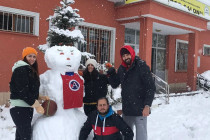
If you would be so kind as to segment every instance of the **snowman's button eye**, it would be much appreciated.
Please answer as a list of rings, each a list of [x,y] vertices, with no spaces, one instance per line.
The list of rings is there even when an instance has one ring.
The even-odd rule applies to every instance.
[[[61,51],[60,55],[64,55],[63,51],[62,53]]]
[[[71,55],[74,55],[74,53],[71,53]]]

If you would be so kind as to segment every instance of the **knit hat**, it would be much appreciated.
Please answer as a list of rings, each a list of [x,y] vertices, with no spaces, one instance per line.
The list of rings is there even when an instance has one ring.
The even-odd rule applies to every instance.
[[[97,63],[95,59],[88,59],[85,64],[86,68],[89,64],[92,64],[96,69],[97,67]]]
[[[125,54],[130,54],[130,53],[126,48],[122,48],[120,51],[120,54],[121,56]]]
[[[22,58],[23,58],[29,54],[33,53],[34,54],[37,56],[38,53],[34,48],[30,47],[26,47],[25,49],[24,47],[22,54]]]

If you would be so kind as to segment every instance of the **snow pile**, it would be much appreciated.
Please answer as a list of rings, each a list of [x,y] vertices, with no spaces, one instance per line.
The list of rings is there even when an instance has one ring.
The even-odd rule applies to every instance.
[[[206,71],[205,72],[201,74],[204,78],[210,81],[210,70]]]
[[[209,140],[210,138],[210,125],[209,127],[210,121],[210,95],[209,93],[206,93],[202,94],[198,94],[194,96],[183,96],[170,98],[170,104],[166,105],[162,105],[156,108],[152,108],[152,113],[150,117],[148,117],[148,130],[149,140]],[[154,103],[156,102],[155,100]]]
[[[9,112],[9,108],[5,108],[4,106],[0,106],[0,136],[1,140],[14,140],[15,138],[14,139],[15,135],[15,130],[16,132],[15,126],[13,122]]]
[[[113,89],[109,84],[108,89],[108,93],[107,97],[109,101],[109,104],[112,105],[114,111],[121,110],[122,110],[122,104],[121,101],[122,103],[121,99],[122,101],[121,96],[121,89],[122,91],[121,87],[122,86],[120,86],[115,89]]]
[[[72,30],[74,31],[65,30],[57,28],[51,28],[50,30],[61,36],[62,35],[67,37],[71,37],[72,39],[77,38],[85,39],[84,38],[84,37],[81,32],[80,30]]]

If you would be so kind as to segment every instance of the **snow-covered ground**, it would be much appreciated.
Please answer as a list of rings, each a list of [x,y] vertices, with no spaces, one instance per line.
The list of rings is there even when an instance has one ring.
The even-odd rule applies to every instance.
[[[159,106],[153,106],[152,110],[152,114],[148,118],[148,132],[149,140],[210,140],[210,93],[202,93],[204,94],[199,94],[192,96],[188,96],[170,97],[170,104],[167,105],[163,104]],[[2,106],[0,107],[3,108],[3,112],[0,112],[0,140],[14,140],[15,132],[15,128],[13,123],[9,114],[9,109]],[[158,100],[154,100],[154,105],[160,102]]]
[[[151,115],[148,119],[148,130],[149,140],[210,140],[210,94],[208,93],[204,93],[202,94],[198,94],[193,96],[189,96],[171,97],[170,100],[170,104],[168,105],[162,105],[158,107],[153,109]]]

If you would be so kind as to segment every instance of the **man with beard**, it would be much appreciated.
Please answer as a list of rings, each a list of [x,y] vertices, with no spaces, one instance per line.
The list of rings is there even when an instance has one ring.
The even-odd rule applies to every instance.
[[[89,114],[89,115],[80,132],[79,140],[87,140],[87,138],[92,129],[93,129],[94,133],[94,140],[122,140],[122,134],[124,136],[124,140],[133,140],[133,132],[129,126],[124,122],[122,118],[113,111],[111,105],[110,107],[107,98],[103,97],[99,99],[98,98],[97,105],[97,110],[96,110]]]
[[[149,116],[150,112],[150,107],[151,107],[154,96],[155,90],[156,90],[155,86],[154,81],[151,74],[150,69],[143,60],[142,60],[137,56],[135,56],[135,52],[131,46],[128,45],[124,46],[120,49],[120,54],[122,62],[119,68],[117,74],[114,67],[110,67],[107,73],[109,76],[109,82],[113,88],[114,88],[118,87],[121,83],[122,92],[121,90],[122,102],[122,108],[123,118],[126,123],[133,129],[134,124],[136,127],[136,140],[147,140],[147,116]]]

